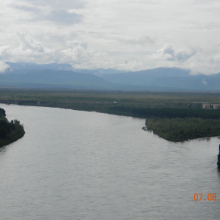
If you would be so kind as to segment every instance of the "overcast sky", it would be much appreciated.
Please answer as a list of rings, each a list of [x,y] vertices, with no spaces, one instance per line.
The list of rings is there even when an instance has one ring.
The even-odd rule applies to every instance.
[[[111,68],[127,70],[139,70],[160,67],[178,67],[191,69],[194,73],[201,72],[207,74],[220,72],[220,0],[89,0],[1,0],[0,19],[0,71],[7,69],[5,62],[63,63],[69,63],[75,68],[85,68],[89,69],[100,68]]]

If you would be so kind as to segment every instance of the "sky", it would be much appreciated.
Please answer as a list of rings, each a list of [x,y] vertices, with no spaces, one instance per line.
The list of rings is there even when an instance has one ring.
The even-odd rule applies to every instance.
[[[75,68],[87,69],[108,68],[133,71],[163,67],[174,67],[190,69],[192,74],[202,73],[207,74],[212,74],[220,72],[220,1],[216,0],[89,0],[1,0],[0,19],[0,71],[4,72],[9,66],[4,62],[29,62],[41,64],[56,63],[69,63]]]

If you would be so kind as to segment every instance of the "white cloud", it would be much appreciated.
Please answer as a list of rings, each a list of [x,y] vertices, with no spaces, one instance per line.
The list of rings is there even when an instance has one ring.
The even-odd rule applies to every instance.
[[[196,53],[195,49],[191,51],[188,52],[184,50],[175,51],[170,45],[167,44],[163,46],[158,52],[159,57],[161,57],[166,60],[170,61],[174,61],[183,62],[185,61],[196,54]]]
[[[57,0],[23,0],[19,0],[25,4],[30,5],[33,7],[39,6],[43,7],[42,6],[46,7],[45,6],[49,7],[53,9],[65,10],[70,9],[80,9],[85,7],[86,3],[84,0],[61,0],[63,1]],[[12,2],[17,3],[17,1],[14,1]]]
[[[151,45],[155,43],[155,39],[152,38],[148,36],[144,36],[139,38],[126,37],[122,38],[122,37],[115,40],[117,40],[122,43],[136,45],[144,46],[149,45]]]
[[[220,2],[213,0],[165,0],[161,1],[157,0],[95,0],[91,1],[85,0],[30,0],[2,0],[1,8],[0,33],[0,59],[2,63],[9,61],[16,62],[33,62],[40,63],[59,62],[69,63],[80,68],[114,68],[130,70],[136,70],[159,67],[173,67],[188,68],[192,70],[192,73],[201,73],[210,74],[220,72],[220,47],[216,46],[220,44],[219,38],[220,16],[219,12],[220,8]]]
[[[44,49],[42,45],[38,42],[33,39],[34,38],[29,35],[25,36],[23,33],[19,33],[18,31],[18,35],[20,38],[21,46],[23,50],[27,50],[29,49],[34,52],[44,52]]]
[[[5,72],[9,67],[6,63],[0,61],[0,72],[1,74]]]

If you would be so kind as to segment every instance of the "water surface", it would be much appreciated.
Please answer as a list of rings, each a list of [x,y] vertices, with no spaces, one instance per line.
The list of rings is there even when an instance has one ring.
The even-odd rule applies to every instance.
[[[55,108],[33,107],[0,104],[6,111],[8,119],[19,119],[24,125],[26,133],[24,137],[16,142],[0,149],[0,213],[1,219],[20,220],[64,220],[69,219],[84,220],[124,220],[169,219],[174,220],[191,219],[196,220],[219,219],[219,209],[220,201],[204,201],[209,193],[217,193],[217,199],[220,199],[220,175],[216,168],[216,163],[220,139],[216,137],[209,139],[201,139],[180,143],[171,143],[141,129],[144,125],[144,120],[127,117],[90,112],[86,112]],[[194,193],[203,193],[203,200],[194,202]]]

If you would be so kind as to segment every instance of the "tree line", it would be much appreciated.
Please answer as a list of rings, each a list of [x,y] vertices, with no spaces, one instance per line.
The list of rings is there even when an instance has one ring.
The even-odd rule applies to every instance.
[[[9,122],[7,118],[4,116],[6,116],[5,111],[4,109],[0,108],[0,147],[1,147],[8,144],[13,142],[17,140],[22,137],[25,133],[23,125],[22,126],[18,120],[12,120]]]
[[[189,118],[162,118],[164,119],[158,118],[149,118],[147,119],[146,120],[146,126],[148,131],[153,131],[153,133],[158,135],[163,138],[167,140],[175,142],[184,141],[190,139],[192,139],[204,137],[208,137],[219,136],[220,134],[220,119],[215,119]]]

